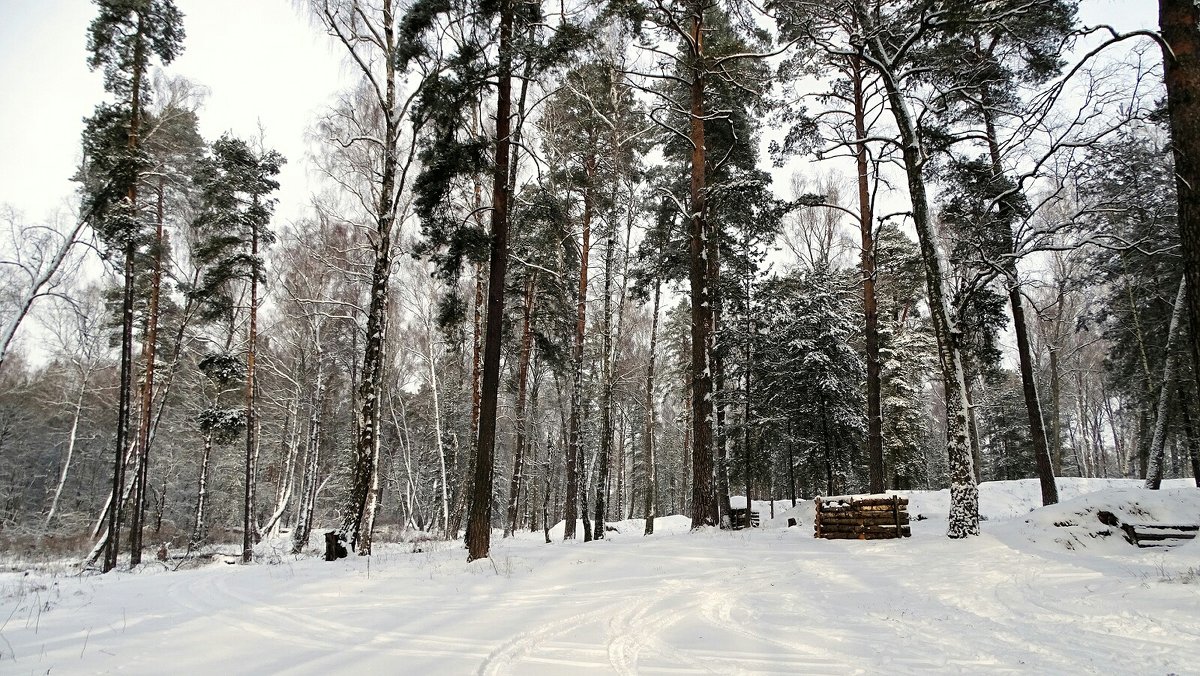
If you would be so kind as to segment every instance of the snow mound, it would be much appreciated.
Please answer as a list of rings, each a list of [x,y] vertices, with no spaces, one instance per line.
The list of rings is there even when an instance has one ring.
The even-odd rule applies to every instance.
[[[1073,551],[1083,549],[1110,554],[1129,554],[1140,551],[1127,541],[1119,528],[1101,521],[1100,512],[1112,513],[1121,523],[1140,524],[1200,524],[1200,491],[1195,488],[1171,488],[1157,491],[1126,487],[1100,490],[1052,505],[1035,509],[1022,518],[1015,518],[999,526],[996,534],[1020,541],[1026,541],[1044,548]],[[1189,553],[1193,556],[1200,555],[1200,549],[1194,542],[1176,549],[1176,553]]]
[[[788,519],[796,519],[796,527],[808,525],[810,529],[808,534],[811,535],[811,526],[814,522],[815,510],[815,504],[813,500],[798,501],[797,507],[791,507],[789,503],[786,509],[777,510],[775,519],[769,519],[761,521],[761,527],[768,529],[789,529]]]

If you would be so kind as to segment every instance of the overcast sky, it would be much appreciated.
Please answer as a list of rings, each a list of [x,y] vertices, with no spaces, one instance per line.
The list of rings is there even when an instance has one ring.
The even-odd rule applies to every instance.
[[[281,177],[280,216],[288,220],[299,214],[310,193],[304,159],[306,129],[334,92],[341,88],[340,76],[348,75],[329,39],[298,13],[292,0],[175,0],[185,17],[186,38],[183,53],[168,69],[208,88],[210,93],[200,115],[201,132],[213,139],[226,130],[247,138],[256,136],[261,122],[268,145],[280,151],[290,160]],[[9,203],[35,220],[75,201],[71,176],[78,162],[81,122],[104,97],[100,74],[87,70],[84,33],[96,10],[90,0],[0,0],[0,204]],[[1085,24],[1109,22],[1121,29],[1153,27],[1157,20],[1156,0],[1084,0],[1081,17]]]
[[[261,121],[267,145],[281,151],[289,161],[281,177],[281,217],[293,217],[306,200],[305,133],[313,118],[340,87],[341,63],[328,38],[300,15],[290,0],[176,0],[187,31],[183,53],[167,70],[207,87],[210,92],[199,118],[202,133],[211,140],[226,131],[248,138],[256,137]],[[101,74],[87,69],[86,29],[96,12],[91,0],[0,0],[0,203],[10,203],[35,219],[74,199],[71,177],[79,159],[81,121],[104,96]]]

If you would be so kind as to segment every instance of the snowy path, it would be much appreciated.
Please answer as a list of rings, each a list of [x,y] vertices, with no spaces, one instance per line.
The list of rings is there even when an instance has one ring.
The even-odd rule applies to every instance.
[[[312,559],[268,565],[210,567],[192,572],[125,574],[100,578],[0,576],[0,674],[183,673],[626,674],[1081,673],[1128,674],[1198,673],[1200,659],[1200,583],[1164,582],[1169,572],[1200,566],[1197,547],[1166,554],[1135,551],[1126,558],[1057,555],[1026,546],[995,525],[968,543],[942,538],[940,521],[917,522],[911,540],[866,542],[813,540],[809,528],[730,533],[623,534],[601,543],[541,544],[538,535],[494,543],[493,560],[465,564],[462,549],[410,554],[404,546],[388,546],[369,563],[356,557],[334,564]]]

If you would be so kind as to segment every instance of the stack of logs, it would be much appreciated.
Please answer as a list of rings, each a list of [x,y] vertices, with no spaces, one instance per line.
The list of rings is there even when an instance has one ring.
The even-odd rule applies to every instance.
[[[911,536],[907,509],[908,499],[903,497],[874,495],[858,498],[847,496],[815,498],[814,534],[816,538],[833,539],[887,539]]]

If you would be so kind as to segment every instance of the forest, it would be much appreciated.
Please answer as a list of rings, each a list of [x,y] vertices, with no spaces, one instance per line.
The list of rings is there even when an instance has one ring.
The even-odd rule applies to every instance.
[[[250,563],[261,540],[286,538],[291,554],[320,550],[329,531],[356,555],[370,555],[376,542],[460,541],[468,560],[486,559],[496,541],[525,531],[552,540],[604,540],[618,521],[687,516],[692,530],[740,528],[746,500],[796,503],[819,496],[949,488],[946,537],[980,535],[980,483],[1037,478],[1042,505],[1058,503],[1062,478],[1194,479],[1200,487],[1200,352],[1200,9],[1190,0],[1141,2],[1159,29],[1126,31],[1081,22],[1077,0],[299,0],[293,5],[344,61],[342,87],[309,130],[318,150],[309,157],[283,157],[265,128],[258,137],[203,136],[204,88],[170,70],[188,45],[187,18],[172,0],[95,0],[86,40],[89,67],[107,92],[80,126],[74,219],[52,222],[0,205],[0,550],[32,556],[69,556],[101,571],[135,568],[144,560],[233,548]],[[276,217],[281,167],[304,161],[320,181],[297,220]]]

